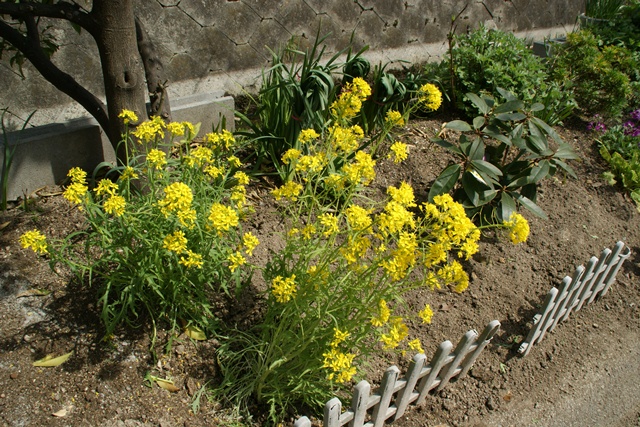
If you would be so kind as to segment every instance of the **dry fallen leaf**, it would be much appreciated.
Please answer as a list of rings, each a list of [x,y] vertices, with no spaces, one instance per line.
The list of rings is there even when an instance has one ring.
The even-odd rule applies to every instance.
[[[16,298],[26,297],[35,296],[45,296],[50,295],[51,291],[43,289],[30,289],[21,293],[17,295],[16,294]]]
[[[2,230],[8,226],[11,222],[12,221],[7,221],[9,222],[5,222],[1,224],[0,225],[0,230]]]
[[[65,407],[56,412],[52,413],[53,416],[58,417],[65,417],[71,411],[72,407],[72,405]]]
[[[206,340],[207,338],[205,334],[202,330],[197,327],[193,325],[190,325],[185,328],[185,332],[188,337],[194,340],[200,340],[198,341]]]
[[[52,355],[48,355],[42,359],[36,361],[31,365],[38,367],[53,367],[58,366],[65,362],[70,358],[74,351],[69,352],[69,353],[56,357]]]
[[[155,377],[153,377],[153,378],[158,386],[170,392],[176,392],[180,390],[172,381]]]

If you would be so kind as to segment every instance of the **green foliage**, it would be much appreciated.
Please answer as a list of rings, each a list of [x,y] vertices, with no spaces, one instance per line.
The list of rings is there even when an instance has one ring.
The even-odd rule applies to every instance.
[[[242,130],[239,134],[256,140],[256,149],[259,163],[266,159],[278,165],[282,154],[288,149],[296,146],[296,142],[301,129],[311,128],[320,131],[328,119],[329,107],[334,100],[338,89],[334,81],[334,75],[344,68],[351,73],[367,71],[365,62],[360,56],[367,48],[362,49],[355,56],[351,56],[350,49],[338,52],[326,61],[323,58],[325,50],[323,44],[328,36],[318,36],[309,50],[301,51],[294,45],[287,46],[279,52],[272,52],[272,67],[263,72],[262,86],[257,99],[257,119],[253,120],[248,116],[237,113],[249,130]],[[349,51],[347,64],[339,62],[339,57]]]
[[[545,63],[530,50],[523,41],[511,33],[494,30],[482,26],[469,34],[458,35],[452,38],[451,58],[445,60],[439,68],[440,73],[452,73],[451,79],[440,76],[443,82],[450,82],[447,87],[453,92],[450,97],[458,101],[457,106],[470,116],[475,114],[474,108],[463,102],[465,93],[483,93],[496,94],[498,88],[503,88],[518,95],[524,102],[531,103],[540,102],[548,107],[536,112],[536,116],[552,125],[556,124],[570,115],[575,105],[570,92],[564,89],[563,84],[556,82],[550,77]]]
[[[598,114],[607,117],[615,117],[620,115],[627,105],[632,95],[632,87],[629,73],[637,73],[638,61],[626,48],[614,46],[600,46],[598,39],[589,31],[582,30],[578,32],[568,34],[566,43],[558,47],[558,52],[554,57],[553,68],[556,81],[572,82],[572,89],[579,107],[587,114],[592,115]]]
[[[585,0],[585,14],[587,17],[599,19],[611,19],[615,18],[624,4],[626,0]]]
[[[640,2],[636,0],[622,7],[617,15],[611,19],[599,22],[598,25],[592,25],[588,26],[588,30],[592,32],[601,42],[602,45],[613,45],[626,48],[632,51],[636,52],[640,51],[640,39],[637,34],[640,34]]]
[[[206,144],[194,148],[190,146],[197,129],[189,123],[170,123],[167,127],[156,117],[153,121],[140,124],[132,135],[142,142],[141,152],[130,165],[113,170],[91,191],[84,172],[76,167],[69,172],[71,182],[63,196],[84,213],[87,226],[61,240],[47,242],[45,252],[49,252],[52,268],[58,263],[67,266],[81,278],[99,286],[98,299],[107,334],[112,333],[121,323],[138,324],[141,314],[147,313],[154,325],[161,319],[174,329],[181,323],[190,324],[210,333],[218,322],[210,305],[217,295],[236,292],[251,275],[251,268],[239,268],[246,263],[257,241],[242,232],[242,221],[248,213],[244,200],[248,176],[238,170],[240,163],[233,153],[238,147],[230,132],[208,134]],[[156,148],[158,140],[162,140],[165,132],[171,132],[172,139],[185,134],[178,155],[167,158],[164,152]]]
[[[501,95],[506,101],[501,103],[492,97],[485,95],[467,94],[467,98],[482,113],[470,123],[459,120],[446,123],[439,137],[434,139],[436,143],[454,154],[458,161],[444,169],[435,181],[429,193],[430,201],[436,196],[453,190],[454,198],[462,203],[470,216],[479,215],[482,222],[494,223],[507,221],[520,205],[539,216],[545,217],[544,212],[535,204],[538,186],[541,180],[556,173],[559,168],[574,176],[572,169],[564,161],[577,158],[572,148],[564,142],[550,126],[533,114],[543,109],[544,105],[538,103],[530,105],[518,99],[508,91],[499,89]],[[452,133],[459,135],[457,142],[451,142],[444,138]],[[552,149],[550,138],[557,147]]]

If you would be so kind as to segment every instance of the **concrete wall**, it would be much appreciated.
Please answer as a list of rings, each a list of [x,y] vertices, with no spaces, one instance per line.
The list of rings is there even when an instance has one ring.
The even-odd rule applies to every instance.
[[[169,92],[173,98],[221,90],[232,94],[256,90],[262,68],[268,65],[270,54],[268,48],[276,49],[294,37],[303,45],[312,42],[319,27],[322,35],[332,33],[327,40],[328,51],[335,52],[347,46],[353,32],[355,50],[367,44],[372,48],[366,55],[373,63],[395,60],[422,62],[433,59],[444,51],[452,17],[468,3],[468,7],[460,19],[458,31],[466,31],[482,23],[525,36],[541,38],[570,30],[583,4],[583,0],[404,0],[136,0],[138,13],[161,52],[170,80]],[[25,79],[11,69],[6,56],[0,60],[0,109],[7,108],[13,113],[16,124],[33,110],[37,110],[31,124],[61,122],[87,114],[81,108],[40,78],[29,65],[24,68]],[[102,93],[101,74],[94,43],[87,34],[77,35],[72,29],[54,29],[53,33],[62,46],[54,56],[55,62],[93,91]]]

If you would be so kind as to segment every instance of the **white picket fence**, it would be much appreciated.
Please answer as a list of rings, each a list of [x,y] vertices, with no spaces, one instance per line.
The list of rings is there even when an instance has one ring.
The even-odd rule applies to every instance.
[[[546,333],[552,331],[558,323],[567,319],[571,313],[580,310],[585,303],[590,304],[597,298],[605,295],[614,281],[619,270],[624,261],[630,256],[631,252],[628,247],[623,253],[624,243],[618,241],[613,250],[607,248],[602,251],[600,258],[592,257],[586,267],[581,265],[575,271],[572,277],[566,276],[558,288],[553,287],[548,293],[540,310],[533,318],[533,326],[528,335],[519,348],[518,352],[525,356],[529,353],[534,344],[542,340]]]
[[[350,409],[343,413],[340,399],[334,398],[327,402],[324,409],[323,427],[340,427],[347,424],[351,427],[381,427],[387,422],[399,419],[411,404],[417,405],[422,403],[431,390],[442,390],[454,377],[461,378],[465,376],[479,355],[500,328],[500,321],[491,321],[480,335],[474,330],[467,332],[454,349],[450,340],[441,343],[430,363],[426,365],[426,356],[422,353],[415,355],[409,367],[405,378],[399,378],[400,370],[395,366],[389,367],[384,374],[381,384],[375,393],[371,394],[371,385],[363,380],[355,386]],[[301,417],[295,422],[294,427],[311,427],[311,421],[306,417]]]

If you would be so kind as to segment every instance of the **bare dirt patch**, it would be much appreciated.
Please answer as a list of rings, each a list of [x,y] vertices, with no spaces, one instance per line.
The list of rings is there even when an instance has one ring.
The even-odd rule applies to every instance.
[[[466,264],[472,282],[466,293],[419,291],[410,301],[418,307],[428,302],[437,310],[430,326],[413,325],[420,331],[428,358],[444,339],[455,343],[468,329],[482,330],[494,318],[502,323],[501,330],[476,363],[469,376],[448,386],[444,391],[427,399],[426,405],[410,410],[396,426],[639,426],[640,415],[639,362],[640,292],[638,286],[640,255],[640,216],[631,200],[617,189],[606,185],[599,175],[605,170],[591,135],[583,131],[584,123],[575,122],[557,130],[575,148],[583,160],[572,164],[578,175],[578,180],[557,176],[544,182],[538,202],[550,217],[545,221],[524,213],[531,222],[531,237],[526,244],[513,246],[501,234],[484,236],[480,254]],[[96,304],[95,291],[73,280],[63,270],[54,275],[45,260],[19,247],[18,238],[24,231],[37,227],[49,236],[61,236],[82,225],[82,218],[52,189],[45,189],[24,208],[17,207],[0,214],[0,426],[209,426],[231,424],[228,412],[202,395],[197,413],[193,409],[205,384],[217,381],[216,341],[193,342],[183,335],[177,338],[167,354],[158,353],[158,360],[149,351],[149,329],[125,329],[112,339],[104,342]],[[621,239],[632,249],[632,257],[625,263],[609,293],[560,325],[524,358],[517,356],[518,341],[527,334],[528,323],[551,286],[558,285],[564,276]],[[412,146],[409,159],[400,167],[382,159],[375,188],[381,191],[402,181],[412,182],[418,198],[425,199],[430,184],[447,163],[447,156],[429,140],[441,124],[440,120],[414,121],[402,137]],[[264,247],[277,242],[278,218],[272,213],[267,188],[256,188],[253,198],[257,212],[253,224]],[[55,368],[35,368],[31,363],[47,354],[62,354],[73,350],[75,354],[66,364]],[[146,373],[173,379],[179,390],[174,393],[144,384]],[[382,357],[369,377],[375,382],[392,362],[406,368],[408,358]],[[232,314],[240,310],[225,306],[224,311]]]

